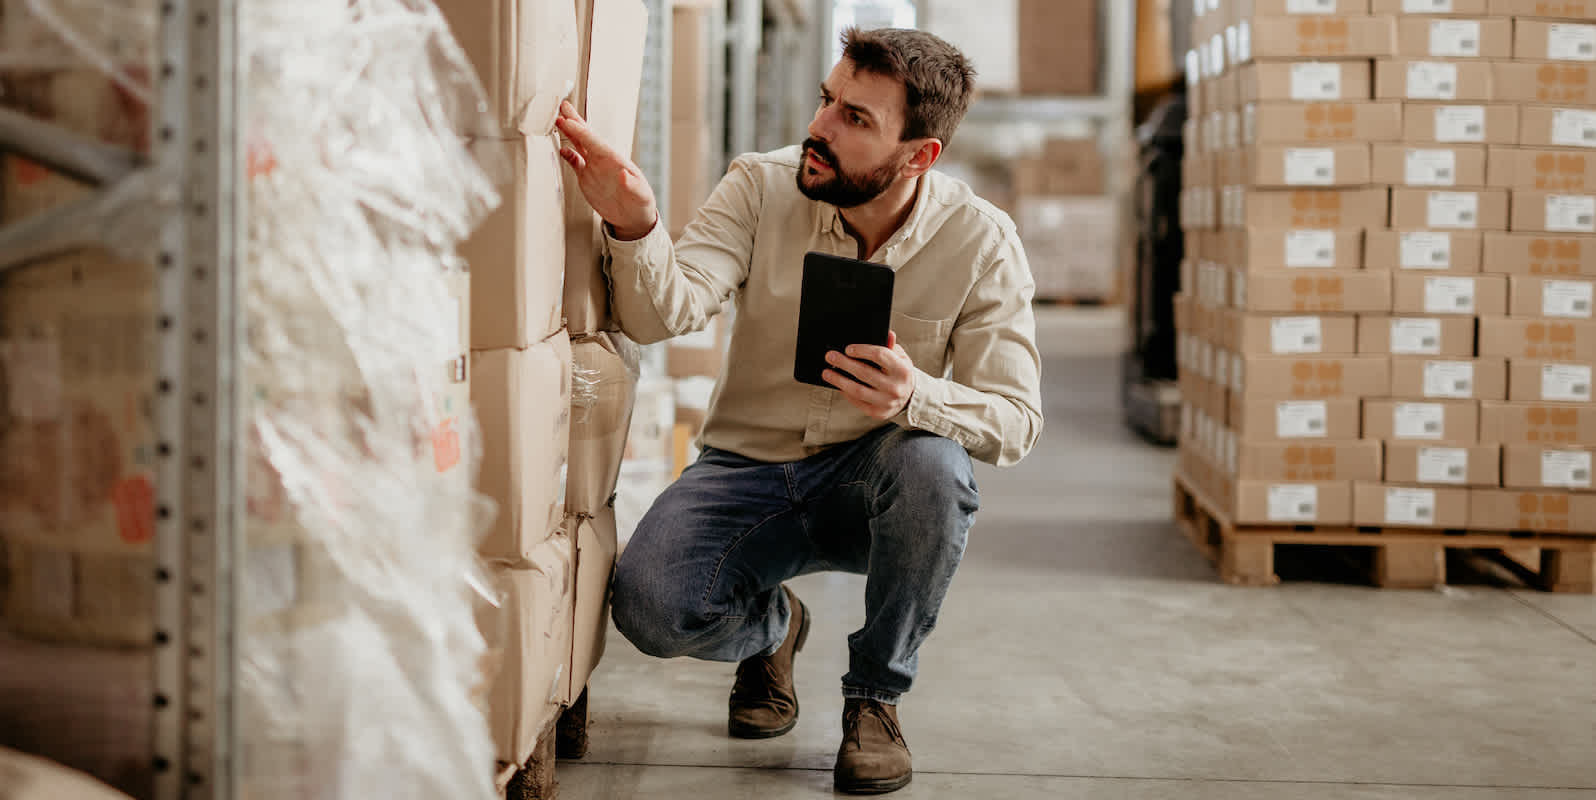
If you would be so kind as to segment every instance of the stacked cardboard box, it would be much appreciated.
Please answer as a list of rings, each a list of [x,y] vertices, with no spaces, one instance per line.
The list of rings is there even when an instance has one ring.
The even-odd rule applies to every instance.
[[[1188,251],[1178,317],[1184,398],[1182,471],[1227,508],[1238,522],[1596,532],[1587,499],[1593,441],[1585,430],[1596,337],[1591,311],[1596,265],[1596,173],[1585,165],[1596,144],[1596,97],[1584,95],[1596,66],[1596,6],[1520,0],[1243,0],[1206,9],[1196,22],[1188,64],[1191,105],[1182,213]],[[1295,442],[1264,447],[1263,436]]]
[[[513,168],[500,189],[504,203],[461,250],[471,272],[469,390],[483,433],[480,489],[497,504],[497,515],[478,550],[493,566],[502,604],[484,611],[478,621],[499,663],[488,692],[489,715],[500,764],[522,765],[562,707],[576,701],[603,649],[609,578],[617,548],[610,504],[630,419],[636,375],[635,347],[615,332],[603,276],[601,224],[558,154],[560,143],[553,126],[561,99],[570,99],[603,139],[624,153],[631,150],[647,12],[639,0],[578,0],[573,3],[444,0],[440,5],[492,97]]]

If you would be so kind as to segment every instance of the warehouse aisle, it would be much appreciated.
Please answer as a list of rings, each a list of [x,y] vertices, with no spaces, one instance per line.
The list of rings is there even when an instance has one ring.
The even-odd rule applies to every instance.
[[[1115,356],[1122,340],[1116,312],[1043,309],[1047,422],[1044,443],[1022,465],[1009,470],[981,469],[982,510],[936,633],[922,651],[921,679],[900,710],[918,774],[895,798],[1083,798],[1466,800],[1569,800],[1596,796],[1596,694],[1596,600],[1471,586],[1436,592],[1384,592],[1353,585],[1299,582],[1272,589],[1228,588],[1169,523],[1171,452],[1140,444],[1118,421]],[[798,727],[786,737],[754,743],[726,737],[724,708],[734,666],[644,657],[615,634],[592,686],[592,751],[586,760],[558,765],[565,800],[809,798],[832,795],[830,772],[840,732],[839,679],[846,666],[845,636],[862,620],[862,577],[809,575],[793,584],[817,617],[797,670],[803,712]]]

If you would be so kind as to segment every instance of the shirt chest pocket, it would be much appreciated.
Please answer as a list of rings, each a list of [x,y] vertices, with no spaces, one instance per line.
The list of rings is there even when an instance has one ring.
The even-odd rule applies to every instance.
[[[916,367],[932,376],[941,377],[946,369],[949,333],[951,329],[951,320],[928,320],[893,311],[891,315],[891,329],[896,335],[897,341],[905,350]]]

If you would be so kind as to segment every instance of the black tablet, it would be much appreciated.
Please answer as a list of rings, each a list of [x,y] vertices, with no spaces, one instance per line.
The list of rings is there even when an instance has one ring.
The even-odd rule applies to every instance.
[[[895,274],[889,267],[860,260],[810,251],[804,258],[794,376],[800,382],[832,388],[821,376],[828,367],[825,357],[829,351],[843,352],[847,346],[855,344],[887,345]]]

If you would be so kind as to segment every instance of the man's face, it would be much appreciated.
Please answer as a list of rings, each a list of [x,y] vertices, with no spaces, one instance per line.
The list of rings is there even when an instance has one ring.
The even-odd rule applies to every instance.
[[[797,186],[807,198],[849,209],[864,204],[888,190],[913,155],[913,145],[899,140],[904,124],[905,91],[901,83],[889,77],[856,70],[846,58],[837,65],[822,85],[820,104],[808,129],[809,136],[803,144],[803,159],[797,171]]]

